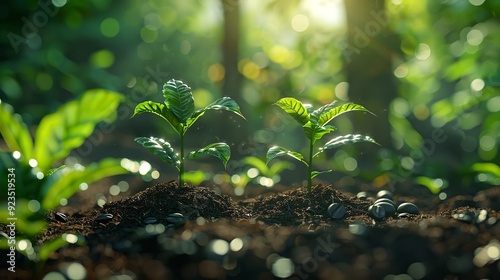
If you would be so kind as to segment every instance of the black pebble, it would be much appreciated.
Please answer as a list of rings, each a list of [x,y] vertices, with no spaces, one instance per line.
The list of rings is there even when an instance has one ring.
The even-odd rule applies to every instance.
[[[376,220],[382,220],[385,216],[385,211],[383,207],[378,205],[371,205],[368,209],[369,215]]]
[[[385,216],[392,216],[396,213],[396,209],[393,204],[385,201],[380,201],[382,202],[375,202],[374,205],[376,205],[380,206],[384,209],[385,213]]]
[[[402,213],[417,214],[419,213],[419,209],[418,208],[415,204],[411,203],[403,203],[398,206],[397,211],[398,213]]]
[[[345,216],[346,210],[345,212],[345,207],[341,204],[336,203],[332,203],[328,208],[328,211],[329,217],[336,220],[337,219],[341,219]]]
[[[57,212],[55,215],[55,219],[60,222],[67,222],[67,219],[68,221],[67,215],[66,215],[63,213]]]
[[[363,192],[356,193],[358,194],[356,195],[358,199],[363,200],[367,200],[367,196],[368,197],[366,192],[363,191]]]
[[[454,214],[453,217],[455,219],[464,222],[469,223],[473,220],[474,216],[474,215],[469,212],[464,213]]]
[[[107,214],[103,214],[99,216],[95,219],[95,221],[100,222],[108,222],[112,220],[113,219],[113,215],[109,213],[105,213]]]
[[[166,219],[169,223],[176,224],[181,224],[185,222],[184,217],[181,213],[172,213],[174,214],[169,214]]]
[[[149,218],[145,218],[143,222],[145,223],[143,224],[153,224],[157,223],[157,219],[154,217],[147,217]]]
[[[393,199],[393,195],[390,191],[386,190],[382,190],[378,192],[376,196],[378,197],[376,198],[387,198],[392,200]]]

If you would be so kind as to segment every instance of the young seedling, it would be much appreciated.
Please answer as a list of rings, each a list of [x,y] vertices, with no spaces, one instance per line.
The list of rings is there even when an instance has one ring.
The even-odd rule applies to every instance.
[[[267,164],[273,159],[280,156],[288,156],[301,162],[308,167],[308,173],[307,192],[311,194],[312,179],[316,176],[322,173],[330,172],[333,170],[317,171],[312,170],[313,159],[322,153],[326,150],[335,148],[350,143],[365,142],[369,142],[377,144],[375,140],[368,136],[359,134],[351,134],[335,137],[322,146],[315,154],[314,147],[315,142],[323,137],[323,136],[336,130],[334,126],[327,124],[334,118],[346,112],[355,111],[362,111],[372,113],[360,105],[352,103],[348,103],[337,106],[335,101],[325,105],[313,111],[310,105],[305,105],[294,98],[288,97],[280,99],[275,104],[277,105],[296,120],[302,126],[306,136],[309,140],[309,153],[307,161],[303,155],[297,152],[278,146],[274,146],[269,149],[267,153]]]
[[[184,162],[185,158],[184,143],[185,132],[208,110],[224,110],[232,112],[245,119],[241,113],[238,104],[232,99],[228,97],[223,97],[201,109],[195,110],[194,99],[190,87],[179,80],[171,79],[163,87],[163,95],[165,99],[164,103],[159,103],[151,101],[146,101],[137,105],[135,109],[132,117],[145,112],[152,113],[160,117],[170,124],[173,129],[180,137],[180,155],[175,152],[170,143],[161,138],[153,137],[140,137],[133,139],[159,157],[164,161],[174,166],[179,172],[179,185],[184,186]],[[203,155],[210,155],[219,158],[223,163],[225,167],[230,157],[230,148],[226,143],[221,142],[210,144],[203,148],[189,153],[188,157],[192,159],[197,158]]]

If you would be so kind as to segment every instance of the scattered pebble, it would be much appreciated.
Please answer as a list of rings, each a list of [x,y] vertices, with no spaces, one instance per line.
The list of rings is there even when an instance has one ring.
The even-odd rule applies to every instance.
[[[482,209],[476,216],[476,220],[475,218],[476,223],[483,223],[488,220],[488,212],[486,210]]]
[[[411,215],[409,213],[405,212],[401,213],[399,213],[398,216],[398,218],[407,218]]]
[[[58,211],[55,215],[55,219],[60,222],[67,222],[68,218],[66,214],[59,212]]]
[[[154,217],[148,217],[144,219],[143,222],[145,224],[154,224],[158,222],[158,220]]]
[[[357,193],[356,197],[361,200],[367,200],[368,196],[366,192],[362,191],[362,192]]]
[[[397,212],[400,213],[418,214],[419,213],[419,209],[418,208],[415,204],[411,203],[401,203],[397,208]]]
[[[464,213],[458,213],[453,215],[453,218],[460,221],[464,222],[469,223],[474,219],[474,214],[468,211]]]
[[[113,215],[109,213],[105,213],[107,214],[103,214],[99,216],[94,220],[98,222],[105,223],[111,221],[113,219]]]
[[[169,214],[166,219],[169,223],[176,224],[181,224],[185,222],[184,216],[180,213],[172,213],[174,214]]]
[[[387,217],[392,216],[396,213],[396,209],[393,204],[385,201],[381,201],[383,202],[375,202],[374,205],[376,205],[380,206],[384,209],[386,218]]]
[[[370,217],[374,218],[376,220],[382,220],[385,216],[385,211],[383,207],[378,205],[371,205],[368,209],[368,213]]]
[[[376,196],[378,197],[376,198],[387,198],[392,200],[393,199],[393,195],[390,191],[386,190],[382,190],[378,192]]]
[[[392,199],[384,198],[380,198],[376,200],[373,204],[378,204],[376,203],[384,202],[389,203],[395,207],[393,208],[396,208],[396,204]]]
[[[345,207],[341,204],[336,203],[332,203],[328,208],[328,211],[329,217],[335,220],[341,219],[344,218],[346,212]]]

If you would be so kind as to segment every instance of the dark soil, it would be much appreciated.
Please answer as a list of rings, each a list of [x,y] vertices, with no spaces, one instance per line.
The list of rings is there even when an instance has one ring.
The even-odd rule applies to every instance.
[[[16,279],[37,279],[52,271],[64,272],[70,263],[80,263],[86,270],[86,279],[275,279],[279,278],[300,279],[500,279],[500,213],[500,187],[491,188],[468,196],[456,196],[443,202],[427,194],[422,196],[418,188],[408,189],[403,188],[395,194],[394,202],[414,202],[420,209],[420,214],[410,214],[400,218],[396,215],[376,222],[369,216],[367,210],[374,199],[360,200],[354,194],[327,186],[315,186],[310,197],[303,187],[238,201],[204,187],[180,187],[172,182],[154,186],[122,200],[108,203],[101,208],[86,212],[66,211],[69,219],[65,222],[57,219],[54,212],[48,214],[49,228],[39,238],[40,244],[68,233],[82,235],[87,243],[83,245],[70,245],[60,249],[48,259],[39,275],[34,275],[29,262],[18,263]],[[328,218],[327,209],[332,202],[342,204],[347,211],[345,217],[339,221]],[[166,218],[173,213],[181,213],[185,218],[185,223],[172,223]],[[113,214],[111,220],[95,221],[102,214]]]

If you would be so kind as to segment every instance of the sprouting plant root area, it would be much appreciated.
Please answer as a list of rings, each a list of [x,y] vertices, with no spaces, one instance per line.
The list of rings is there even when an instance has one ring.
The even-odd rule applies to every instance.
[[[499,204],[500,188],[491,188],[470,196],[458,196],[443,202],[428,203],[432,198],[396,196],[395,201],[416,203],[420,208],[420,213],[374,221],[368,214],[367,209],[374,201],[357,199],[355,195],[326,186],[314,186],[310,196],[303,187],[235,202],[231,198],[204,187],[180,187],[171,182],[156,185],[125,199],[110,203],[86,213],[69,213],[66,223],[56,219],[55,212],[49,214],[49,227],[40,237],[40,242],[45,242],[66,233],[73,233],[85,236],[87,247],[72,245],[59,250],[45,265],[45,271],[57,270],[61,263],[73,260],[93,269],[94,277],[102,279],[128,271],[139,279],[270,279],[287,276],[293,279],[383,279],[388,275],[406,274],[413,279],[500,279],[500,223]],[[330,203],[341,203],[347,211],[343,219],[333,220],[326,214]],[[173,223],[168,219],[172,213],[181,213],[186,220],[182,223]],[[112,214],[113,218],[98,221],[105,214]]]

